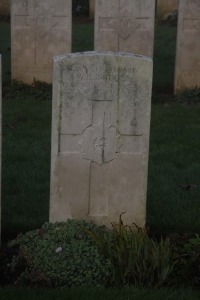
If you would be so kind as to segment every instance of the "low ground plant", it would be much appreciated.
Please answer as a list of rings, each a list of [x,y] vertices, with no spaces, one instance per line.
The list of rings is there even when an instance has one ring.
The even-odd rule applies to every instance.
[[[147,230],[142,230],[135,225],[131,226],[124,225],[121,216],[118,224],[112,224],[112,229],[86,222],[82,220],[70,220],[53,224],[49,223],[45,223],[40,229],[30,231],[25,234],[21,234],[15,239],[10,241],[6,249],[7,257],[2,250],[0,262],[1,283],[8,284],[25,285],[49,287],[59,287],[63,286],[72,288],[75,287],[106,287],[119,288],[131,286],[139,288],[157,288],[163,286],[176,287],[180,288],[184,286],[196,288],[200,286],[200,235],[188,235],[172,234],[168,237],[162,238],[160,235],[155,238],[150,235]]]
[[[100,286],[104,285],[107,276],[110,270],[110,262],[100,254],[94,242],[85,232],[83,228],[97,232],[107,230],[103,227],[99,227],[92,223],[87,223],[83,221],[68,220],[67,222],[63,222],[52,224],[46,223],[38,230],[34,230],[22,235],[20,235],[9,243],[9,248],[15,249],[16,253],[13,257],[9,267],[16,284],[26,284],[48,286],[65,286],[70,287],[93,286]]]
[[[171,259],[171,246],[168,239],[158,241],[149,237],[146,231],[123,225],[122,220],[120,215],[120,223],[113,225],[112,231],[104,226],[98,226],[92,223],[88,223],[82,220],[71,220],[54,224],[46,223],[40,229],[31,231],[20,235],[15,239],[9,242],[9,251],[14,254],[3,272],[7,275],[10,271],[11,283],[53,287],[63,286],[70,287],[92,286],[93,287],[121,287],[125,286],[150,287],[159,287],[166,283],[173,270],[174,263]]]
[[[173,243],[173,259],[176,263],[176,266],[174,274],[173,273],[174,279],[172,279],[172,281],[177,287],[177,285],[182,286],[182,285],[187,286],[200,287],[200,235],[198,234],[190,236],[186,234],[180,237],[178,234],[176,239]]]

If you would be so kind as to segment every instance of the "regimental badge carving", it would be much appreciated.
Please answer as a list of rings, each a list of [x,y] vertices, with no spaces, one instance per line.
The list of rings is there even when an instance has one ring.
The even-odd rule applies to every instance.
[[[100,17],[99,22],[100,26],[100,30],[104,30],[108,31],[112,30],[119,36],[124,40],[126,40],[135,32],[133,31],[142,30],[148,30],[150,17],[137,17],[132,13],[130,11],[127,7],[123,7],[116,16],[112,17]]]
[[[121,38],[125,40],[131,35],[133,31],[137,29],[139,27],[139,23],[137,21],[131,13],[127,8],[123,8],[119,13],[110,23],[110,25]]]

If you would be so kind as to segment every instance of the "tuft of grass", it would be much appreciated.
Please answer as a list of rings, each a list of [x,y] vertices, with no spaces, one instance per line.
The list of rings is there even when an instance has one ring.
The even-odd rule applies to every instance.
[[[112,224],[112,231],[104,232],[96,232],[92,230],[87,230],[88,234],[94,239],[100,251],[111,263],[111,285],[121,287],[128,285],[129,286],[133,285],[139,287],[159,287],[166,283],[174,269],[174,265],[171,260],[172,254],[172,248],[168,237],[165,241],[161,236],[160,242],[153,238],[150,238],[146,230],[143,230],[135,225],[131,226],[124,225],[122,220],[121,213],[118,224]]]

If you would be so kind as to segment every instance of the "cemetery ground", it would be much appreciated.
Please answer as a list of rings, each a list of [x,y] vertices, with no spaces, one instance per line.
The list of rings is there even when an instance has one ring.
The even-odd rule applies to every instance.
[[[172,96],[173,88],[173,76],[175,52],[176,27],[168,25],[164,26],[156,25],[154,57],[154,75],[152,109],[147,204],[147,224],[152,234],[159,235],[168,235],[177,240],[186,239],[196,233],[200,233],[200,180],[199,175],[200,153],[200,128],[199,117],[200,111],[198,91],[194,91],[176,99]],[[2,179],[2,224],[3,246],[7,240],[15,237],[18,233],[41,227],[44,222],[48,220],[49,198],[50,152],[51,110],[51,86],[42,83],[34,82],[32,86],[15,83],[10,84],[10,45],[9,22],[0,21],[0,51],[3,57],[3,124]],[[7,287],[0,290],[0,299],[13,299],[13,294],[17,298],[20,293],[20,299],[40,299],[44,298],[55,299],[94,299],[98,293],[98,299],[188,299],[194,300],[199,299],[200,295],[197,290],[186,290],[181,288],[143,290],[131,289],[121,290],[117,289],[109,290],[96,289],[84,290],[67,290],[63,289],[53,290],[28,289],[28,290]],[[93,28],[92,23],[80,24],[76,22],[73,27],[73,52],[80,51],[92,50],[93,40],[92,42]]]

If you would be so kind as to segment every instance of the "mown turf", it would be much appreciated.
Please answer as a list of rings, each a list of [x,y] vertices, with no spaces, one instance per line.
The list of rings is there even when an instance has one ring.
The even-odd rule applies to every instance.
[[[92,51],[94,50],[94,27],[93,23],[89,22],[91,23],[77,23],[73,24],[72,31],[72,50],[73,52]]]
[[[38,227],[44,222],[48,220],[49,194],[50,164],[51,96],[51,87],[38,89],[34,87],[11,86],[7,83],[4,89],[3,100],[3,159],[2,182],[2,225],[4,236],[8,237],[19,232]],[[200,155],[200,123],[199,118],[200,106],[193,106],[164,104],[166,97],[155,93],[153,98],[152,113],[149,168],[147,207],[147,223],[151,228],[161,231],[200,231],[199,213],[200,209],[200,177],[199,173]],[[172,90],[174,65],[176,31],[176,27],[164,26],[157,25],[155,35],[154,68],[154,91],[160,91],[164,93]],[[73,24],[73,51],[93,50],[93,24]],[[9,31],[9,23],[0,21],[0,44],[4,54],[8,57],[10,36]],[[5,67],[2,79],[6,78]],[[3,64],[8,65],[3,57]]]
[[[177,28],[174,26],[165,26],[156,24],[155,29],[154,53],[153,62],[154,60],[154,65],[153,88],[154,92],[163,94],[168,93],[173,93],[174,88],[174,78],[175,64],[176,44],[176,40]]]
[[[2,161],[2,212],[3,210],[2,223],[3,232],[8,237],[13,233],[15,234],[21,231],[25,231],[28,229],[34,228],[48,220],[49,201],[50,159],[50,139],[51,117],[51,86],[44,90],[45,96],[38,93],[38,88],[29,87],[15,86],[12,91],[11,86],[3,97],[3,138]]]
[[[152,112],[150,149],[149,164],[147,214],[147,223],[152,227],[161,231],[165,230],[172,231],[200,231],[200,221],[199,217],[200,209],[200,152],[200,122],[199,117],[200,111],[200,107],[180,105],[165,106],[161,105],[153,105]]]

